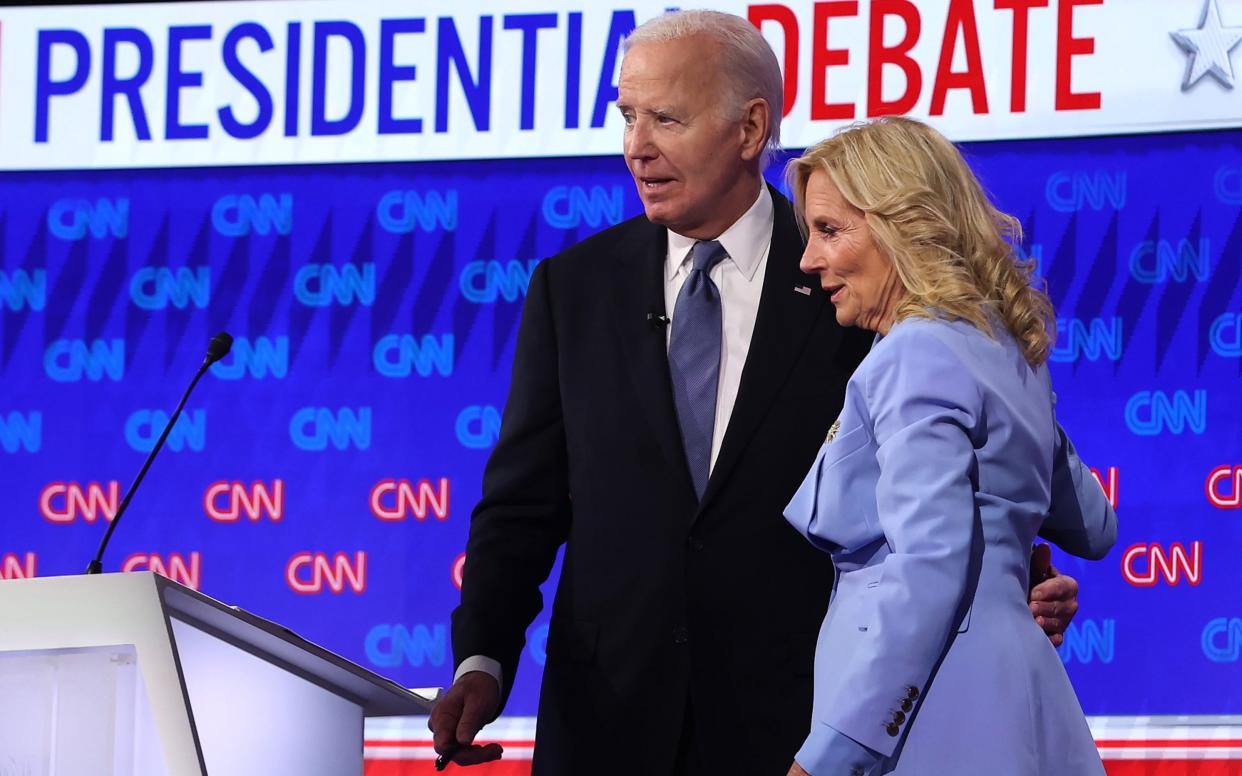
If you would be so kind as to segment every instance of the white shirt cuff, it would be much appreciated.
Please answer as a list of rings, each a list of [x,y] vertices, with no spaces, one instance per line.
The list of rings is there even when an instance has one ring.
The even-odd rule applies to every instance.
[[[479,671],[487,674],[496,680],[499,687],[503,688],[503,676],[501,664],[497,660],[481,655],[475,655],[464,659],[455,672],[453,680],[455,684],[464,674],[474,671]]]

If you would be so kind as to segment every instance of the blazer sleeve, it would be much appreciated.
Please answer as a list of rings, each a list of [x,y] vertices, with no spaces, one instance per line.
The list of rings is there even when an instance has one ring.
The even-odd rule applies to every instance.
[[[541,584],[549,577],[558,549],[567,539],[571,512],[568,485],[568,461],[559,388],[557,345],[552,313],[549,261],[538,263],[530,280],[516,344],[509,395],[504,409],[499,437],[485,467],[481,498],[472,514],[466,550],[460,604],[452,614],[452,636],[455,666],[470,656],[481,655],[496,659],[502,665],[502,709],[511,691],[526,630],[542,606]]]
[[[828,698],[816,697],[818,718],[804,749],[814,748],[817,734],[830,739],[834,731],[885,756],[890,756],[904,737],[907,721],[964,613],[964,595],[977,578],[977,555],[983,548],[974,494],[977,479],[974,439],[982,407],[982,394],[962,358],[929,327],[913,321],[904,324],[873,352],[864,383],[880,472],[875,495],[879,522],[888,546],[877,583],[860,591],[846,610],[854,622],[837,632],[854,643],[838,652],[849,657],[834,669],[848,676]],[[822,771],[803,763],[812,774]]]
[[[1073,444],[1061,426],[1057,422],[1054,452],[1050,511],[1038,534],[1070,554],[1087,559],[1098,560],[1104,557],[1116,541],[1117,529],[1117,516],[1100,485],[1079,457]]]

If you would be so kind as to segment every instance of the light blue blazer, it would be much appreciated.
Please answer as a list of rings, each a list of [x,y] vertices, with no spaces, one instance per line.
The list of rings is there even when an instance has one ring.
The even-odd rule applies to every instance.
[[[1027,603],[1030,553],[1038,533],[1076,556],[1099,559],[1115,542],[1117,516],[1056,423],[1047,367],[1031,367],[1002,327],[994,340],[965,322],[906,319],[877,341],[848,384],[843,411],[812,469],[785,511],[787,519],[815,545],[832,555],[837,571],[835,587],[816,650],[813,726],[796,760],[814,776],[880,773],[1030,776],[1100,774],[1104,771],[1082,711],[1056,651],[1033,618]]]

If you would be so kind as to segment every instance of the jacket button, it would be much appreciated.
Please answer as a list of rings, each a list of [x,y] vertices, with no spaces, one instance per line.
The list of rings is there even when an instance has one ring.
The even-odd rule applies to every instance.
[[[893,722],[899,725],[905,721],[905,715],[902,711],[898,711],[894,713]]]
[[[891,737],[896,737],[898,734],[900,729],[896,724],[890,723],[885,727],[886,733]]]
[[[688,629],[682,626],[680,626],[673,629],[673,640],[675,644],[684,644],[688,643],[689,639]]]
[[[919,698],[919,689],[913,686],[907,686],[907,698],[913,700]]]
[[[901,704],[901,708],[903,712],[909,712],[912,708],[912,702],[909,698],[902,700]]]
[[[691,549],[697,551],[702,551],[704,548],[704,543],[698,538],[692,535],[688,540],[688,544]]]

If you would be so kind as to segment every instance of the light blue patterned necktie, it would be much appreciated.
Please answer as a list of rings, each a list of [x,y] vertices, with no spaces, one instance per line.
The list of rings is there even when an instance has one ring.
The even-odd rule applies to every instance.
[[[722,326],[721,304],[719,290],[709,276],[711,269],[728,255],[718,241],[700,241],[691,249],[692,268],[679,293],[674,311],[668,356],[675,404],[685,452],[697,495],[702,498],[709,474],[721,352]]]

